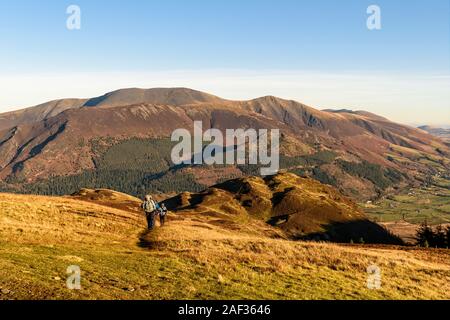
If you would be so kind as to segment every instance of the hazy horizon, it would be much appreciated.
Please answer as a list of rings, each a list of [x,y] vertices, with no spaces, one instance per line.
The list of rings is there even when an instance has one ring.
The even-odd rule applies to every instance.
[[[383,107],[381,102],[385,99],[392,99],[392,95],[388,94],[379,96],[380,102],[377,104],[382,107],[373,106],[371,107],[356,103],[350,103],[351,99],[359,100],[362,97],[354,94],[347,95],[351,98],[346,104],[346,95],[342,95],[333,103],[334,98],[330,97],[325,99],[320,96],[321,87],[314,87],[310,82],[306,85],[311,89],[302,95],[288,92],[291,88],[287,86],[265,90],[262,86],[261,80],[250,82],[237,89],[233,89],[232,83],[240,82],[236,77],[229,85],[224,84],[216,86],[202,84],[202,80],[197,79],[192,83],[196,85],[191,86],[175,81],[170,85],[171,81],[148,81],[151,86],[145,86],[145,81],[137,81],[137,85],[125,83],[121,86],[119,84],[110,88],[104,85],[98,89],[94,88],[59,88],[59,94],[52,95],[52,92],[46,92],[46,90],[42,90],[39,98],[35,97],[21,96],[22,102],[6,109],[0,105],[0,114],[5,112],[18,111],[27,108],[36,106],[50,101],[64,99],[86,99],[101,96],[107,93],[122,89],[133,88],[145,89],[158,88],[187,88],[200,91],[217,96],[224,99],[231,100],[249,100],[269,95],[278,97],[284,99],[293,100],[303,103],[319,110],[331,109],[336,110],[346,109],[356,111],[368,111],[387,118],[393,121],[416,127],[426,125],[441,127],[446,128],[450,127],[450,117],[445,118],[438,121],[426,120],[422,120],[427,117],[420,117],[418,120],[413,117],[404,117],[403,111],[393,112],[389,110],[391,106]],[[344,86],[342,81],[335,81],[340,84],[331,90],[335,91]],[[361,87],[347,88],[347,90],[364,91]],[[332,79],[339,76],[326,75],[321,77]],[[62,78],[55,82],[55,85],[61,84]],[[407,105],[408,98],[404,100],[403,106]],[[330,90],[330,85],[328,84],[323,86]],[[360,80],[357,76],[352,82]],[[297,86],[301,87],[300,83],[296,82]],[[450,101],[450,94],[449,97],[446,101]],[[42,79],[38,83],[43,83]],[[54,86],[49,86],[49,88],[54,88]]]
[[[218,2],[169,0],[165,1],[131,1],[125,6],[118,2],[79,0],[75,2],[43,0],[38,3],[30,0],[0,2],[0,38],[2,42],[0,53],[0,88],[0,113],[20,109],[63,98],[89,98],[122,88],[187,87],[203,91],[228,99],[243,100],[268,95],[295,100],[319,109],[342,109],[365,110],[404,124],[450,125],[450,1],[438,0],[427,2],[350,0],[343,3],[328,0],[310,1],[285,0],[281,1],[259,0]],[[80,30],[70,30],[66,27],[68,7],[73,4],[80,6]],[[368,6],[378,5],[381,13],[381,30],[368,30]]]

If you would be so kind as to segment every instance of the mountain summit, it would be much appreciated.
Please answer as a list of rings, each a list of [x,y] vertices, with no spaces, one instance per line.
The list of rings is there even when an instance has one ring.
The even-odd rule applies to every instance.
[[[142,104],[175,105],[175,106],[192,104],[207,103],[221,103],[226,101],[218,97],[206,93],[186,88],[163,88],[145,89],[132,88],[128,89],[123,89],[108,93],[102,96],[90,99],[83,106],[105,106],[112,107],[136,104]]]
[[[222,99],[209,94],[194,90],[185,88],[158,88],[148,89],[131,88],[127,89],[122,89],[107,93],[101,96],[87,99],[63,99],[47,102],[36,106],[21,110],[0,114],[0,130],[10,128],[18,125],[30,123],[50,118],[70,109],[79,109],[85,107],[112,107],[139,104],[182,105],[205,103],[220,103],[226,101]]]

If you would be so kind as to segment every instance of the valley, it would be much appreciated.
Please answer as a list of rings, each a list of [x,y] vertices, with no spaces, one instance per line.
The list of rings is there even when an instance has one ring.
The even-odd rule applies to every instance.
[[[378,221],[381,222],[404,221],[413,224],[419,224],[425,221],[433,225],[440,224],[446,224],[450,223],[450,189],[434,186],[417,189],[411,189],[406,193],[390,196],[370,204],[363,204],[364,210]]]

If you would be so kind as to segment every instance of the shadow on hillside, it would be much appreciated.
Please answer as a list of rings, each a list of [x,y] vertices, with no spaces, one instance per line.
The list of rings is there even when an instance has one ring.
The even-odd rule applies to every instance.
[[[148,230],[146,229],[139,234],[139,240],[137,244],[140,248],[149,249],[154,249],[155,247],[155,245],[153,241],[151,241],[151,233],[154,231]]]
[[[83,106],[86,107],[92,107],[96,106],[102,102],[105,101],[108,96],[106,95],[102,95],[104,96],[101,96],[89,99]]]
[[[380,225],[369,220],[357,220],[359,221],[354,221],[342,223],[334,223],[324,226],[325,232],[314,233],[299,237],[294,237],[298,240],[303,240],[328,241],[340,243],[351,243],[380,244],[403,245],[405,244],[401,238],[395,235]]]
[[[277,192],[273,194],[273,198],[271,199],[272,203],[272,206],[275,207],[281,203],[288,193],[296,189],[294,188],[296,187],[291,187],[279,192]]]
[[[210,190],[205,191],[200,193],[190,193],[188,198],[184,198],[183,194],[181,194],[163,201],[163,203],[167,208],[170,212],[176,212],[182,210],[188,210],[195,209],[195,207],[202,203],[206,195],[212,194]]]
[[[230,192],[237,195],[241,194],[245,194],[249,192],[250,190],[250,186],[242,182],[242,179],[237,178],[239,179],[234,179],[223,182],[218,184],[214,186],[215,188]]]

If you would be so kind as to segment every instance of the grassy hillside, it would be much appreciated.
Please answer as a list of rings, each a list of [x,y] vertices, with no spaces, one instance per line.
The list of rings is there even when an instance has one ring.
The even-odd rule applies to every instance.
[[[54,177],[34,183],[22,185],[18,190],[23,193],[49,195],[60,195],[71,194],[83,188],[106,188],[116,190],[142,198],[147,192],[160,193],[181,192],[185,190],[196,191],[202,190],[205,186],[197,182],[195,177],[192,173],[171,168],[172,164],[170,157],[171,149],[175,144],[168,139],[142,139],[135,138],[117,142],[110,139],[100,140],[95,140],[91,142],[94,152],[95,170],[86,170],[79,174],[67,176]]]
[[[49,197],[0,194],[0,299],[242,299],[449,299],[450,255],[448,250],[443,250],[327,244],[288,241],[280,230],[252,217],[237,217],[224,213],[187,211],[181,214],[169,214],[169,224],[150,233],[146,232],[144,219],[131,204],[137,200],[115,192],[85,190],[74,197]],[[65,288],[66,270],[69,265],[80,265],[82,291],[72,291]],[[366,285],[368,265],[377,264],[382,270],[382,286],[380,290],[369,290]]]
[[[92,149],[93,168],[72,175],[51,177],[30,183],[25,183],[24,177],[7,178],[8,184],[0,184],[0,192],[14,192],[45,195],[63,195],[75,192],[82,188],[106,188],[116,190],[137,196],[142,198],[147,192],[158,193],[164,193],[189,191],[194,192],[203,190],[208,185],[214,184],[229,178],[231,176],[260,175],[261,165],[253,165],[229,166],[223,165],[210,166],[204,165],[193,165],[182,168],[174,166],[171,160],[171,150],[176,143],[172,142],[168,139],[155,139],[133,138],[124,140],[107,138],[88,141],[80,140],[79,144]],[[307,153],[295,156],[280,154],[280,168],[305,177],[310,177],[319,181],[339,188],[344,194],[365,198],[370,198],[376,194],[384,193],[390,187],[406,182],[407,178],[398,171],[365,161],[359,163],[343,161],[338,153],[327,150],[308,150],[311,154]],[[282,139],[282,149],[286,152],[292,142]],[[212,177],[205,181],[205,175]]]
[[[352,200],[344,196],[334,187],[322,184],[312,179],[302,178],[294,174],[285,172],[274,176],[264,178],[256,177],[249,177],[230,180],[214,186],[200,193],[184,193],[166,201],[168,208],[178,213],[193,212],[205,214],[227,214],[235,219],[252,217],[268,223],[282,230],[289,238],[299,240],[309,239],[348,243],[358,241],[368,243],[401,244],[402,241],[377,224],[370,221]]]

